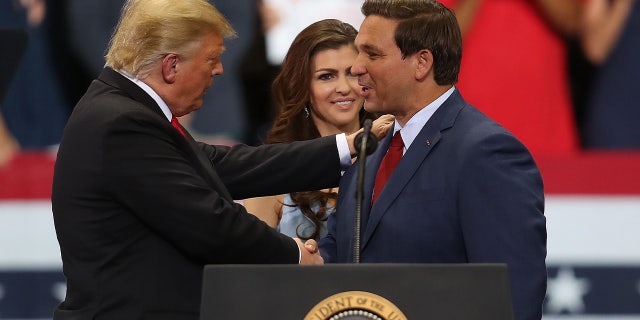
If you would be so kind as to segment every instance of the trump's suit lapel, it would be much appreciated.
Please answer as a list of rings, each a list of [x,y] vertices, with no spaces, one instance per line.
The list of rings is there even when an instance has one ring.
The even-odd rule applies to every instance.
[[[232,202],[232,197],[224,186],[220,178],[214,170],[211,162],[201,149],[199,145],[188,132],[185,128],[182,129],[188,134],[187,140],[168,122],[155,100],[141,88],[119,73],[108,67],[106,67],[98,79],[125,92],[132,98],[148,108],[158,116],[158,121],[165,124],[168,132],[178,141],[180,145],[191,157],[195,165],[195,169],[199,171],[202,176],[223,196]]]
[[[366,227],[364,229],[361,248],[364,248],[371,237],[380,221],[401,192],[405,188],[412,177],[441,139],[443,131],[453,126],[457,115],[464,105],[464,102],[456,89],[452,94],[434,114],[420,131],[400,161],[371,210],[368,216]],[[366,171],[374,177],[380,164],[382,157],[371,165],[375,164],[375,168],[367,168],[373,172]],[[382,154],[386,153],[389,137],[385,138],[387,145]]]

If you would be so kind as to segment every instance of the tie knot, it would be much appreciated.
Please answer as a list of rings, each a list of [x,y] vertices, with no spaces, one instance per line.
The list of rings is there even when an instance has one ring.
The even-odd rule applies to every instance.
[[[175,116],[172,116],[171,121],[172,126],[184,137],[187,138],[187,134],[186,133],[182,128],[178,120]]]
[[[392,138],[390,145],[390,148],[403,148],[404,146],[401,134],[399,129],[398,131],[396,131]]]

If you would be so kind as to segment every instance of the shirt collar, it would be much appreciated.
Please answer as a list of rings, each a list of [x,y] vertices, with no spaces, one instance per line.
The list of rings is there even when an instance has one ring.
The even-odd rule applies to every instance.
[[[394,135],[397,130],[402,130],[401,134],[406,151],[413,141],[432,116],[438,109],[451,95],[455,90],[455,86],[452,87],[439,97],[416,113],[403,127],[396,120],[394,127]]]
[[[119,70],[118,72],[130,80],[137,85],[148,94],[152,97],[152,99],[156,102],[167,119],[170,122],[173,116],[168,106],[156,92],[148,85],[136,77],[131,76],[123,70]]]

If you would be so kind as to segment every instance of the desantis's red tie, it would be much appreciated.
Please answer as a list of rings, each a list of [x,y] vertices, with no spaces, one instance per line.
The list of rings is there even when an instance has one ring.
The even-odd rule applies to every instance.
[[[172,116],[171,123],[174,128],[180,132],[185,139],[187,139],[187,135],[186,133],[180,125],[180,124],[178,120],[175,116]]]
[[[404,144],[399,130],[397,130],[392,138],[390,145],[386,154],[380,164],[375,180],[373,197],[372,204],[374,203],[381,192],[384,186],[402,157],[403,153]]]

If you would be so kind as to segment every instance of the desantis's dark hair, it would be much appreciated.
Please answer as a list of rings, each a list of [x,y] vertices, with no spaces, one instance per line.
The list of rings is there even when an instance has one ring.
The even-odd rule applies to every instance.
[[[457,83],[462,55],[462,38],[459,26],[454,13],[449,9],[437,1],[431,0],[368,0],[363,3],[361,10],[365,16],[374,15],[400,21],[394,35],[395,41],[404,58],[426,48],[432,52],[434,60],[434,73],[435,81],[440,85],[453,84]]]

